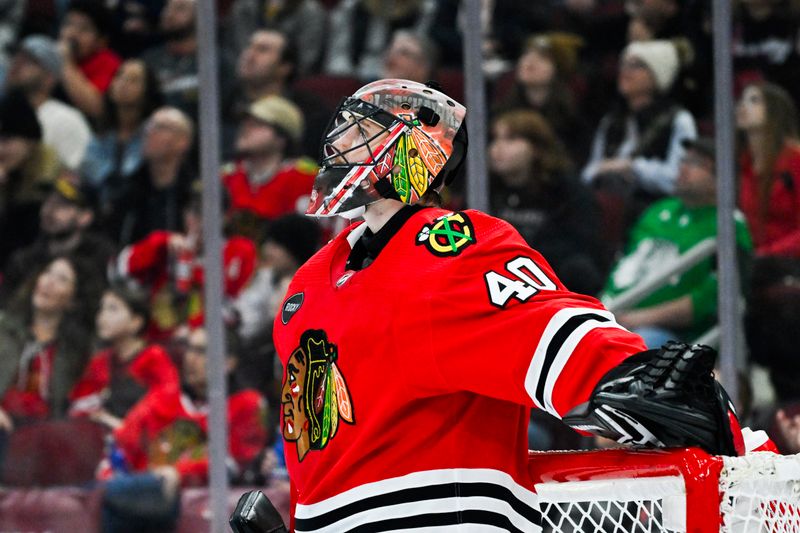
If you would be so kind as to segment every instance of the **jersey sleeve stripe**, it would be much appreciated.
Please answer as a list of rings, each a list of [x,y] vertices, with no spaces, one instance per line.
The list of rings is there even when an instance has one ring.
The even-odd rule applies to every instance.
[[[559,418],[560,415],[553,406],[553,390],[560,375],[581,340],[593,329],[609,327],[624,329],[615,320],[613,314],[602,309],[584,308],[567,308],[559,311],[551,318],[543,333],[534,353],[525,378],[525,388],[535,405]]]

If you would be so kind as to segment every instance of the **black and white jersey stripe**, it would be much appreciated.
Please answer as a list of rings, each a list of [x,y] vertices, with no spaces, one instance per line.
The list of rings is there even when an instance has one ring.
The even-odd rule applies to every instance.
[[[624,328],[615,321],[613,314],[605,310],[590,308],[567,308],[557,311],[547,324],[535,351],[525,378],[525,388],[536,406],[559,418],[560,415],[553,406],[553,392],[557,381],[578,344],[590,331],[600,328]]]
[[[541,520],[536,494],[516,483],[510,475],[500,471],[489,469],[445,469],[419,472],[362,485],[317,503],[308,505],[298,504],[295,513],[295,531],[300,532],[328,533],[341,532],[429,531],[453,532],[492,531],[539,532]]]

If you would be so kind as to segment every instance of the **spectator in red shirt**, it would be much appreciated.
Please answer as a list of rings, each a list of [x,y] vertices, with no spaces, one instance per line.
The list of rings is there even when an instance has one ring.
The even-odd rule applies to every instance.
[[[750,226],[757,256],[785,256],[800,257],[800,144],[796,107],[790,95],[777,85],[765,82],[760,82],[746,86],[739,101],[736,114],[737,126],[744,139],[740,156],[740,205]]]
[[[126,531],[165,531],[175,525],[179,511],[179,487],[204,486],[208,483],[208,419],[207,336],[205,329],[197,328],[189,334],[182,365],[182,386],[180,394],[140,412],[141,416],[128,418],[123,426],[115,432],[118,445],[115,459],[108,461],[117,467],[104,472],[112,476],[107,482],[103,502],[103,531],[107,533]],[[255,390],[238,388],[232,377],[240,354],[240,345],[235,331],[230,327],[226,334],[226,367],[229,378],[228,413],[229,439],[229,477],[233,483],[252,483],[251,479],[259,473],[261,467],[259,459],[268,442],[267,403],[261,394]]]
[[[144,333],[149,317],[149,299],[146,293],[138,289],[121,285],[115,285],[106,290],[102,298],[96,321],[96,336],[108,346],[94,355],[81,379],[72,390],[70,412],[71,416],[86,416],[114,431],[122,426],[127,415],[136,416],[136,411],[147,407],[166,395],[175,394],[179,387],[178,372],[168,353],[161,346],[147,343]]]
[[[123,279],[133,280],[147,287],[151,295],[151,320],[147,336],[152,340],[168,340],[179,326],[187,324],[193,327],[201,325],[203,321],[202,293],[204,278],[202,259],[203,249],[201,219],[201,196],[200,183],[196,182],[193,188],[191,200],[183,211],[183,218],[186,231],[182,233],[159,230],[152,232],[143,239],[124,248],[120,253],[115,264],[115,275]],[[255,245],[250,239],[235,234],[226,239],[223,247],[224,291],[226,298],[234,299],[248,283],[255,269],[257,256]]]
[[[234,223],[240,231],[255,237],[249,230],[241,230],[245,225],[245,220],[262,219],[272,220],[284,214],[295,212],[305,212],[308,201],[308,192],[313,183],[317,166],[305,158],[294,160],[287,158],[302,136],[304,120],[301,111],[287,99],[274,95],[261,98],[249,106],[247,113],[241,122],[236,142],[236,150],[240,157],[239,161],[223,168],[223,182],[231,200],[231,212],[234,216]]]
[[[62,74],[62,85],[71,102],[92,119],[98,119],[103,113],[103,95],[108,88],[121,61],[118,55],[108,47],[108,37],[111,30],[112,18],[110,13],[101,1],[95,0],[73,0],[68,9],[60,28],[59,43],[64,62]]]
[[[0,432],[13,430],[14,425],[64,416],[67,410],[69,392],[83,371],[89,354],[90,323],[99,294],[98,285],[103,275],[94,271],[79,259],[68,256],[56,256],[42,269],[24,283],[6,311],[0,313]]]

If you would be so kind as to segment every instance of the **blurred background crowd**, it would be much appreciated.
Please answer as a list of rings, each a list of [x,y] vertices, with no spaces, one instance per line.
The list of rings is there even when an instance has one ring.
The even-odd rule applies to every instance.
[[[569,289],[610,301],[716,233],[716,190],[711,2],[707,0],[483,0],[480,27],[467,27],[463,4],[456,0],[218,0],[219,63],[224,234],[223,255],[231,482],[253,485],[284,479],[278,425],[281,370],[271,342],[272,319],[294,271],[348,221],[303,217],[316,170],[320,139],[338,102],[366,82],[385,77],[438,82],[447,94],[463,102],[462,38],[467,31],[481,34],[489,116],[490,213],[509,221],[550,263]],[[0,0],[0,486],[86,483],[96,478],[106,485],[101,521],[105,531],[136,530],[171,527],[179,513],[179,489],[208,482],[207,411],[200,183],[198,173],[198,45],[196,0]],[[736,240],[739,248],[745,349],[739,406],[746,423],[768,431],[785,453],[800,451],[800,367],[795,359],[800,311],[800,142],[796,104],[800,95],[800,3],[796,0],[735,0],[732,48],[736,105]],[[620,323],[640,333],[651,348],[673,338],[689,342],[701,337],[717,322],[717,275],[713,256],[674,276],[633,307],[617,312]],[[534,449],[569,448],[589,444],[537,412],[529,438]],[[446,208],[468,208],[463,180],[443,195]],[[79,434],[87,440],[78,457],[51,451]],[[154,495],[147,505],[131,506],[131,493]]]

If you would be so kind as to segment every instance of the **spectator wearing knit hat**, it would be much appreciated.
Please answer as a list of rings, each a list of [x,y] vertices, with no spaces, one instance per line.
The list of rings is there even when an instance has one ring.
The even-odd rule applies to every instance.
[[[582,172],[583,180],[597,187],[620,192],[623,197],[628,199],[626,218],[631,223],[644,208],[655,200],[674,191],[680,163],[685,151],[681,143],[685,139],[694,139],[697,135],[695,120],[689,112],[670,98],[669,94],[683,62],[687,56],[683,48],[679,49],[672,41],[657,40],[630,43],[621,54],[617,84],[622,101],[603,117],[595,134],[589,160]]]
[[[31,242],[36,236],[37,220],[39,208],[46,195],[43,187],[54,180],[58,171],[58,158],[55,152],[41,142],[42,132],[36,113],[25,96],[15,91],[6,95],[0,103],[0,236],[0,269],[4,265],[9,253],[15,249]]]
[[[67,96],[75,106],[92,119],[98,119],[103,113],[103,97],[121,61],[117,54],[108,47],[108,40],[112,27],[112,16],[101,0],[72,0],[59,30],[59,47],[63,59],[62,84]]]
[[[236,142],[237,162],[224,166],[222,180],[231,198],[231,214],[237,219],[234,223],[238,232],[256,238],[260,236],[253,231],[261,224],[254,224],[259,219],[271,220],[288,213],[305,211],[308,197],[316,172],[316,164],[305,158],[293,160],[288,158],[293,146],[300,142],[303,132],[303,117],[301,111],[288,100],[280,96],[267,96],[252,103],[240,123]]]
[[[17,89],[24,93],[35,110],[42,128],[43,142],[57,151],[61,163],[73,170],[81,164],[92,135],[92,131],[84,116],[75,108],[52,97],[53,93],[61,78],[63,63],[57,44],[53,39],[44,35],[30,35],[21,41],[16,48],[11,63],[6,81],[8,89]]]

